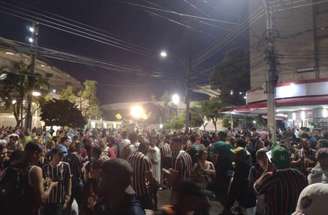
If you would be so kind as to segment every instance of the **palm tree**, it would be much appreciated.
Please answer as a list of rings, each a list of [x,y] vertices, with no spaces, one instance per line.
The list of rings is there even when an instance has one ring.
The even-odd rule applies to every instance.
[[[16,121],[16,127],[20,127],[25,117],[24,114],[24,100],[26,96],[34,90],[39,90],[44,92],[48,91],[49,87],[48,80],[43,77],[39,74],[33,74],[29,71],[31,71],[30,65],[23,62],[18,62],[13,64],[13,66],[9,68],[7,67],[0,70],[1,71],[7,74],[5,79],[0,81],[1,90],[0,91],[0,98],[4,103],[6,108],[12,110]]]

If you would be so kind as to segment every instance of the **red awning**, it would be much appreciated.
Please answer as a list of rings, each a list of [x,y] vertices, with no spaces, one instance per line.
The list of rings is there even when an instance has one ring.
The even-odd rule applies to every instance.
[[[328,96],[312,96],[310,97],[300,97],[292,98],[276,99],[276,103],[277,107],[294,106],[318,105],[323,105],[328,104]],[[239,106],[231,110],[235,112],[240,112],[244,113],[248,112],[252,112],[258,109],[266,109],[267,105],[266,101],[262,101],[260,102],[256,102],[245,105]]]

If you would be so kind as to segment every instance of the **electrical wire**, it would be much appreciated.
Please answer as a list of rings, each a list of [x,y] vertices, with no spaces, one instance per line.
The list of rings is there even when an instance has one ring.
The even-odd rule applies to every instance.
[[[218,23],[233,25],[238,25],[238,23],[233,22],[225,20],[216,19],[212,18],[204,17],[197,16],[190,14],[183,13],[172,10],[163,9],[155,7],[152,7],[140,4],[119,0],[121,1],[116,1],[123,4],[126,4],[132,6],[155,11],[167,13],[183,17],[191,18],[196,19],[213,22]]]
[[[147,56],[146,52],[142,52],[139,50],[134,49],[128,46],[123,46],[124,44],[96,35],[92,34],[67,26],[54,22],[38,17],[29,14],[21,11],[12,9],[6,6],[0,5],[0,8],[4,9],[0,11],[2,13],[6,13],[4,14],[15,16],[22,19],[29,20],[37,21],[41,23],[42,25],[58,30],[78,36],[86,38],[97,42],[111,46],[140,55]]]
[[[193,63],[193,67],[197,67],[198,66],[209,58],[216,54],[217,49],[222,49],[224,48],[238,37],[249,28],[249,26],[253,24],[254,23],[265,14],[265,10],[263,8],[259,10],[254,14],[254,15],[247,19],[241,24],[239,28],[223,36],[223,38],[224,39],[220,38],[219,39],[214,41],[206,50],[204,50],[200,56],[196,58],[196,59]]]
[[[276,11],[277,12],[282,12],[288,10],[296,9],[298,8],[311,6],[318,5],[326,3],[328,3],[328,1],[327,0],[323,0],[321,1],[313,2],[305,4],[294,5],[290,7],[280,8],[281,9],[277,8]]]
[[[38,47],[37,50],[39,55],[49,58],[61,60],[66,60],[64,61],[82,64],[91,66],[95,66],[109,70],[124,72],[128,72],[136,74],[136,73],[140,74],[144,74],[146,75],[148,73],[142,73],[141,69],[137,69],[127,66],[123,66],[98,60],[68,53],[55,50],[41,47]],[[15,45],[7,45],[11,48],[12,48],[23,50],[21,49],[22,47],[25,51],[24,52],[29,54],[33,52],[34,51],[32,47],[25,43],[15,41]],[[1,41],[2,43],[6,43],[7,42],[2,39]]]
[[[195,29],[191,26],[175,20],[171,18],[166,17],[154,12],[148,11],[145,10],[145,12],[158,17],[166,20],[169,22],[176,24],[191,31],[198,33],[206,34],[208,36],[213,38],[213,35],[207,33],[203,31]]]
[[[143,0],[141,1],[145,2],[150,5],[157,7],[162,7],[158,4],[147,0]]]
[[[254,22],[265,14],[265,10],[263,8],[258,14],[252,17],[253,20],[255,17],[255,20],[249,22],[248,27],[244,28],[247,23],[247,21],[243,23],[237,32],[233,32],[226,37],[225,38],[224,42],[218,44],[220,45],[213,46],[211,46],[203,53],[204,54],[199,56],[195,62],[194,67],[198,66],[216,53],[212,53],[218,49],[222,49],[221,50],[228,44],[236,38],[243,32],[247,30]],[[328,2],[327,0],[323,0],[323,1],[316,2],[311,4],[307,4],[295,5],[292,7],[279,8],[275,7],[276,11],[280,12],[282,11],[289,10],[312,5],[317,5],[322,4]],[[300,2],[302,1],[297,1]],[[220,42],[222,41],[221,39]]]
[[[116,37],[111,33],[102,29],[97,28],[75,20],[53,13],[47,12],[49,11],[44,11],[40,12],[37,8],[31,8],[29,5],[27,8],[21,7],[18,6],[17,3],[14,5],[8,2],[0,2],[0,3],[5,4],[9,6],[14,7],[18,9],[33,13],[39,16],[45,17],[45,18],[53,20],[57,22],[63,23],[67,25],[71,26],[96,34],[121,42],[128,44],[126,45],[134,46],[141,49],[142,50],[147,51],[147,49],[138,45],[131,43],[125,41]],[[53,17],[57,17],[57,19],[55,18]],[[74,23],[76,24],[71,24]]]
[[[208,14],[206,14],[201,10],[194,4],[189,0],[183,0],[183,1],[196,11],[203,16],[208,16]]]

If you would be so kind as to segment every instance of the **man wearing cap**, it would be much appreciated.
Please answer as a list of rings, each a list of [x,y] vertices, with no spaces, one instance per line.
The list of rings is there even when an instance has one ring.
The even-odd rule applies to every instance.
[[[95,208],[95,215],[144,215],[145,213],[139,201],[137,200],[136,195],[131,185],[131,179],[133,170],[130,164],[126,161],[122,159],[106,160],[102,166],[102,173],[100,179],[100,184],[99,190],[101,191],[100,195],[102,198]]]
[[[287,149],[280,145],[275,145],[272,150],[271,156],[272,156],[271,160],[273,164],[273,168],[269,168],[270,164],[268,163],[266,169],[260,178],[255,182],[254,187],[255,191],[259,194],[263,194],[265,196],[266,206],[267,204],[266,213],[268,215],[287,215],[291,214],[296,206],[297,200],[300,193],[307,184],[306,178],[302,173],[295,169],[290,168],[290,155]]]

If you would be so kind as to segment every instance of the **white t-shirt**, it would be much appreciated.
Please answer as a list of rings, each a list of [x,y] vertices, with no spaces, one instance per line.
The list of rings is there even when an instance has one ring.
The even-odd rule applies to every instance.
[[[161,156],[160,149],[156,146],[152,147],[151,145],[147,154],[148,158],[151,160],[152,164],[152,168],[153,174],[156,180],[160,183],[161,179]]]
[[[326,171],[322,170],[319,163],[311,170],[311,172],[308,176],[308,182],[309,184],[320,183],[328,183],[328,171]]]

